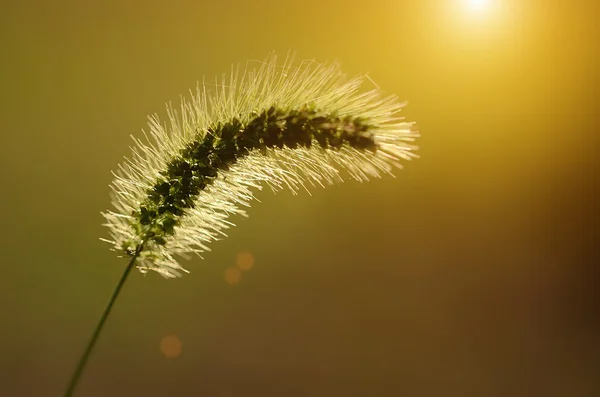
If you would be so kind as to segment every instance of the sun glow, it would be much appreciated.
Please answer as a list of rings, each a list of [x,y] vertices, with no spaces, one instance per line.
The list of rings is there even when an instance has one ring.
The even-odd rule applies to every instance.
[[[470,9],[474,11],[482,11],[488,8],[490,4],[490,0],[467,0],[467,4],[469,8]]]

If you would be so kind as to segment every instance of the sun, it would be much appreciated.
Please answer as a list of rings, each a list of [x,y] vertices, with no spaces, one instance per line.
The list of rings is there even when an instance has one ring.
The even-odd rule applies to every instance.
[[[481,11],[489,7],[490,3],[490,0],[467,0],[467,4],[470,9],[476,11]]]

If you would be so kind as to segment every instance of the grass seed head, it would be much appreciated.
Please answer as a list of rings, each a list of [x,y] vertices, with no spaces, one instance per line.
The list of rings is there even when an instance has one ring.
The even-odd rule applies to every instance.
[[[354,180],[363,181],[392,171],[393,167],[402,168],[399,161],[417,157],[413,142],[418,135],[413,123],[406,122],[398,114],[404,105],[394,96],[383,97],[378,88],[362,90],[366,76],[346,78],[337,64],[320,64],[310,61],[295,63],[289,57],[281,65],[273,55],[253,69],[249,64],[241,74],[239,68],[215,85],[200,84],[189,99],[182,99],[180,110],[167,105],[168,123],[163,125],[156,115],[149,117],[149,131],[144,133],[144,139],[135,138],[131,156],[119,165],[111,185],[113,208],[103,213],[114,250],[126,255],[138,255],[137,266],[142,272],[154,270],[166,277],[177,277],[184,270],[175,257],[209,250],[209,244],[225,235],[224,230],[233,225],[227,220],[233,215],[245,215],[244,208],[250,205],[254,190],[266,185],[275,191],[287,188],[294,192],[341,181],[340,171],[346,171]]]

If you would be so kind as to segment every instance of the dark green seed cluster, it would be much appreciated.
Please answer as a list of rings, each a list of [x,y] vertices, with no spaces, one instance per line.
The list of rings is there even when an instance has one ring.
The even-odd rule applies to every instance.
[[[226,170],[240,158],[246,155],[253,149],[264,151],[268,148],[284,148],[311,147],[315,142],[323,148],[339,149],[345,144],[355,148],[376,151],[373,135],[368,132],[369,126],[365,121],[355,117],[339,117],[329,114],[323,114],[309,108],[283,111],[272,107],[266,111],[254,114],[250,122],[244,126],[237,117],[226,123],[215,125],[181,150],[179,156],[170,161],[153,187],[147,191],[147,199],[133,215],[137,219],[133,223],[143,241],[151,240],[160,245],[166,244],[165,237],[174,233],[174,228],[183,214],[185,209],[194,207],[195,200],[204,189],[214,181],[220,171]]]

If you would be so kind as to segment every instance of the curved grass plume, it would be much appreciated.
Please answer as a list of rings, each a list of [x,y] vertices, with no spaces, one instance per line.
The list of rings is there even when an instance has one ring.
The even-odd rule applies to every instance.
[[[276,191],[287,187],[294,193],[301,189],[329,185],[342,180],[342,171],[359,182],[391,173],[394,167],[401,168],[400,161],[417,157],[413,143],[418,134],[413,123],[407,122],[398,114],[405,105],[394,96],[382,96],[378,87],[368,90],[361,89],[367,76],[347,78],[336,64],[320,64],[309,60],[297,64],[289,57],[280,65],[274,55],[252,67],[232,69],[231,74],[212,84],[202,83],[188,99],[183,99],[179,110],[167,105],[168,122],[163,125],[156,114],[149,119],[149,132],[144,132],[144,140],[135,138],[131,156],[119,165],[111,185],[113,208],[103,213],[109,232],[112,249],[129,258],[129,263],[117,285],[70,380],[65,396],[72,396],[85,366],[117,297],[133,267],[143,272],[155,271],[168,278],[180,276],[184,269],[175,258],[209,251],[209,244],[225,235],[225,230],[233,225],[229,219],[232,215],[244,215],[253,198],[253,191],[265,185]]]
[[[339,173],[343,170],[359,181],[390,173],[394,166],[400,167],[399,160],[416,157],[412,143],[418,135],[413,125],[397,115],[404,105],[394,96],[382,97],[378,89],[360,91],[366,76],[347,79],[336,64],[324,65],[309,60],[296,64],[288,59],[281,66],[274,55],[254,69],[236,70],[213,85],[201,84],[189,100],[183,99],[180,110],[167,106],[168,124],[162,125],[157,115],[150,118],[145,140],[136,139],[131,157],[119,166],[112,184],[114,208],[103,213],[106,219],[114,250],[131,257],[140,245],[144,246],[135,265],[142,271],[154,270],[167,277],[177,277],[185,270],[174,257],[208,250],[209,243],[225,235],[224,230],[231,226],[229,215],[242,214],[253,198],[252,190],[266,184],[276,191],[285,187],[295,191],[319,185],[324,186],[341,180]]]

